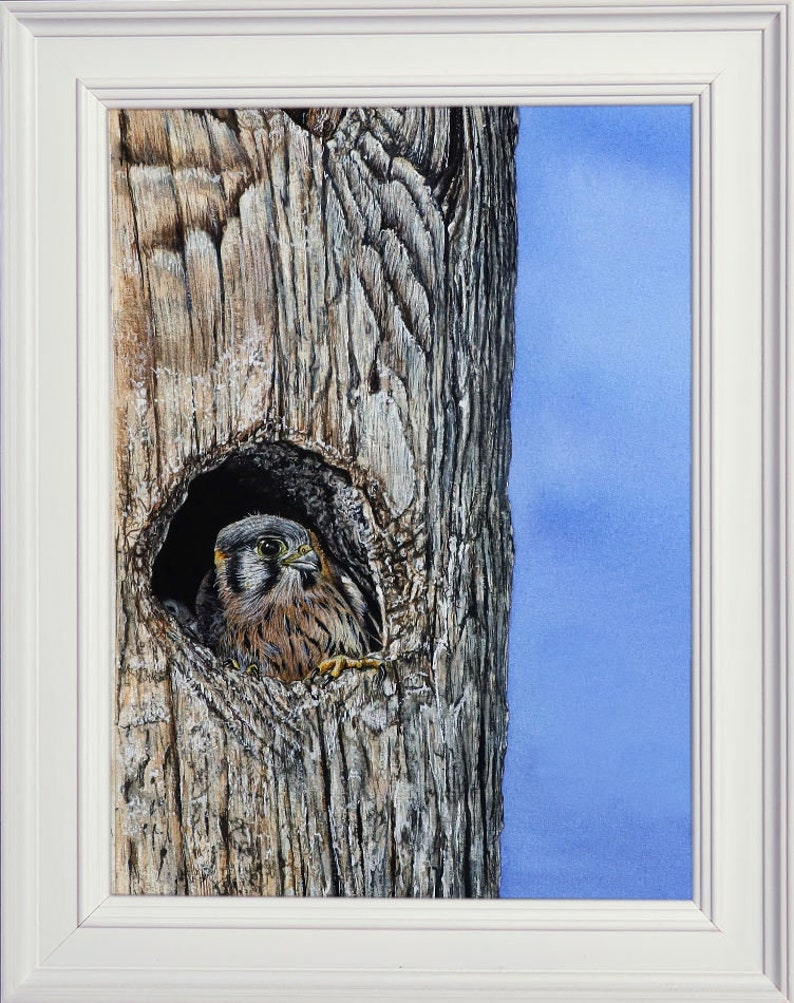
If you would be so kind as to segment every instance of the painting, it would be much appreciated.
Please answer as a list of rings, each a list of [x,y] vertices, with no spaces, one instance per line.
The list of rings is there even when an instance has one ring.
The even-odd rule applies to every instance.
[[[507,632],[512,546],[507,487],[516,244],[514,158],[517,113],[511,108],[124,110],[111,113],[114,365],[116,426],[118,638],[115,847],[115,892],[220,895],[494,896],[498,893],[506,707]]]
[[[522,313],[529,266],[561,295],[530,249],[543,228],[538,202],[523,196],[531,164],[551,164],[535,118],[511,108],[141,109],[111,111],[113,307],[117,508],[117,700],[115,774],[115,889],[118,894],[619,897],[684,897],[690,872],[688,793],[688,483],[689,371],[686,281],[669,291],[668,345],[674,371],[659,398],[679,437],[667,473],[671,488],[641,513],[645,528],[668,517],[669,588],[645,609],[669,611],[654,660],[641,636],[617,656],[616,631],[600,640],[611,652],[606,670],[580,619],[561,617],[554,649],[525,654],[554,628],[554,614],[542,601],[544,573],[572,603],[578,582],[560,575],[560,555],[546,549],[535,517],[548,506],[549,475],[525,450],[542,450],[543,373],[566,373],[565,364],[526,334],[544,327]],[[572,883],[570,849],[609,803],[627,818],[605,774],[564,805],[575,832],[542,796],[555,775],[532,779],[545,747],[566,755],[553,719],[538,727],[537,708],[568,712],[579,703],[581,731],[603,736],[620,711],[633,720],[648,697],[656,701],[638,738],[657,745],[641,763],[656,774],[656,803],[675,804],[674,827],[650,823],[667,855],[661,864],[640,839],[638,880],[626,882],[617,862],[605,882],[589,871],[598,848]],[[578,461],[566,465],[570,492],[588,497],[565,531],[592,546],[598,497]],[[579,636],[578,677],[559,673],[562,634]],[[586,376],[578,363],[569,368],[579,420],[588,413]],[[660,236],[657,259],[688,267],[679,225],[677,257]],[[660,333],[638,316],[636,343],[653,346]],[[634,109],[658,135],[664,109]],[[630,383],[649,358],[641,353],[622,362]],[[566,123],[563,109],[550,130],[565,150]],[[630,148],[630,109],[613,127]],[[605,682],[618,697],[610,717],[602,701]],[[550,703],[537,696],[544,663]],[[603,228],[592,242],[603,260],[606,241]],[[689,125],[679,114],[674,136],[687,137]],[[591,680],[588,706],[575,678]],[[652,675],[659,692],[636,683]]]

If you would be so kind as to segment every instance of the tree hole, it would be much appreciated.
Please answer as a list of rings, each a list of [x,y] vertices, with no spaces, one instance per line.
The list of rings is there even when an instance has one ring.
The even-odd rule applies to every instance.
[[[173,600],[195,613],[195,599],[205,573],[213,567],[214,544],[220,529],[252,514],[269,514],[291,519],[314,531],[329,558],[355,581],[367,601],[367,625],[373,652],[383,647],[382,605],[372,556],[373,536],[361,496],[347,475],[311,453],[292,446],[277,443],[252,445],[238,450],[213,469],[193,478],[182,506],[176,511],[152,567],[151,588],[161,605]]]

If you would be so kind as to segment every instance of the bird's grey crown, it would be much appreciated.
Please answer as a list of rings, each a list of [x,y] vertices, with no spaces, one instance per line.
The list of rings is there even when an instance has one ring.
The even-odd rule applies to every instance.
[[[290,551],[310,542],[309,533],[304,527],[294,521],[271,515],[255,514],[223,528],[219,533],[216,540],[216,549],[226,552],[230,552],[253,545],[264,536],[275,536],[284,540]]]

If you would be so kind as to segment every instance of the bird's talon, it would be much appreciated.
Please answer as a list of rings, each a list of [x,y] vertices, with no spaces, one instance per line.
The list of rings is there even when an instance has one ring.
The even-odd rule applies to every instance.
[[[359,660],[359,666],[362,668],[372,668],[383,669],[385,663],[383,658],[376,656],[368,656]]]
[[[337,679],[345,669],[356,669],[381,668],[383,660],[375,656],[369,656],[358,658],[353,658],[343,655],[339,655],[319,662],[314,674],[318,674],[322,678],[328,678]]]
[[[252,663],[247,666],[246,671],[246,675],[256,678],[260,678],[260,668],[258,664]]]

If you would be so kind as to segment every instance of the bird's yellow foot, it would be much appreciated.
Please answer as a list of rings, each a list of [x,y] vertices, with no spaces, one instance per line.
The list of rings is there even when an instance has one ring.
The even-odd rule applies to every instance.
[[[379,668],[382,664],[382,659],[376,656],[365,656],[358,659],[343,655],[338,655],[322,661],[317,666],[316,673],[322,677],[337,679],[345,669],[355,669],[362,670],[372,668]]]
[[[259,664],[255,663],[251,663],[243,667],[238,660],[233,658],[226,658],[223,663],[223,668],[230,671],[243,672],[246,676],[256,678],[261,678],[261,670]]]

